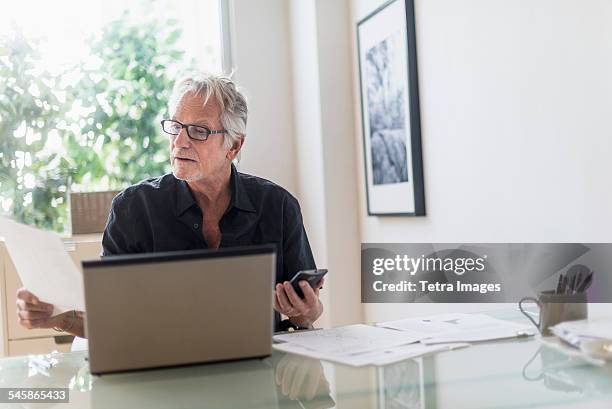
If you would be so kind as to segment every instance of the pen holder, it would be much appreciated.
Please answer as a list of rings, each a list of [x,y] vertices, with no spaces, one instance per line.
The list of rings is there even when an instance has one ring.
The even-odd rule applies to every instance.
[[[588,311],[587,296],[586,292],[574,294],[556,294],[555,291],[541,291],[537,299],[532,297],[524,297],[519,302],[519,309],[538,329],[543,336],[548,336],[552,335],[549,328],[561,322],[575,320],[586,319],[588,316]],[[537,304],[539,308],[539,318],[537,323],[530,314],[523,309],[523,303],[530,301]]]

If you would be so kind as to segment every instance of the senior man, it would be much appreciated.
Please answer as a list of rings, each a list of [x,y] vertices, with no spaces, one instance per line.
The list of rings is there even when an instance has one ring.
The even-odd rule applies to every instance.
[[[289,281],[298,271],[316,268],[297,200],[283,188],[267,180],[238,172],[233,163],[245,141],[247,117],[247,101],[230,78],[219,76],[199,74],[185,78],[175,85],[170,105],[171,118],[163,120],[161,124],[170,141],[172,173],[143,181],[124,190],[114,199],[102,242],[103,256],[120,254],[225,247],[256,244],[273,243],[277,245],[277,268],[274,306],[276,331],[291,327],[308,328],[321,316],[323,307],[319,299],[319,291],[322,281],[313,289],[303,280],[300,285],[304,293],[303,299],[297,295]],[[71,333],[80,337],[84,336],[83,313],[75,310],[51,317],[53,306],[40,300],[23,287],[17,294],[18,317],[20,324],[28,328],[53,328]],[[281,321],[279,313],[286,315],[288,320]]]

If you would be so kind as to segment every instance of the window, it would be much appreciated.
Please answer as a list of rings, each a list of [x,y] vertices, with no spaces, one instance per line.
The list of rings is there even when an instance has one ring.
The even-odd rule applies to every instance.
[[[22,222],[61,232],[69,230],[67,203],[69,192],[120,189],[145,178],[169,172],[168,140],[161,131],[159,121],[167,115],[167,103],[173,82],[181,72],[192,68],[221,73],[221,12],[218,0],[76,0],[57,2],[42,2],[35,0],[21,0],[4,7],[0,19],[0,213],[11,215]]]

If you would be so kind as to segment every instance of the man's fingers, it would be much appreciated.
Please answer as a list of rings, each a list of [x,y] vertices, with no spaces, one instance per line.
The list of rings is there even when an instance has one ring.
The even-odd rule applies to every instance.
[[[44,312],[32,311],[24,310],[20,310],[16,313],[20,319],[29,320],[43,320],[47,319],[51,317],[51,312]]]
[[[285,290],[282,284],[277,285],[277,295],[279,303],[281,307],[282,313],[288,316],[292,313],[294,309],[289,300],[287,297]]]
[[[24,286],[17,291],[17,299],[19,299],[23,300],[28,303],[35,304],[37,304],[41,301],[35,295],[30,292],[29,292]]]
[[[287,281],[284,284],[284,288],[288,298],[294,308],[300,312],[300,315],[305,312],[306,308],[305,304],[297,294],[293,288],[292,284]]]
[[[26,320],[19,318],[19,324],[29,329],[42,328],[43,328],[42,323],[46,320]]]
[[[287,304],[283,303],[282,305],[279,299],[279,296],[278,292],[275,292],[274,306],[275,310],[282,314],[287,315],[288,317],[288,312],[290,312],[290,307],[286,307]]]
[[[18,323],[28,329],[43,328],[50,328],[52,325],[51,317],[53,312],[53,305],[45,302],[41,302],[39,298],[30,292],[25,288],[21,287],[17,292],[17,301],[16,299]]]
[[[304,295],[305,300],[308,307],[313,307],[317,304],[318,298],[314,291],[307,282],[303,281],[300,284],[300,286]]]
[[[46,303],[42,302],[39,302],[39,304],[34,304],[28,303],[21,299],[18,299],[16,303],[17,303],[17,307],[21,310],[37,311],[42,312],[50,312],[50,314],[53,310],[53,305],[51,304]]]
[[[54,308],[53,304],[48,303],[41,301],[40,301],[36,304],[31,304],[34,305],[40,306],[43,308],[48,311],[53,311]]]

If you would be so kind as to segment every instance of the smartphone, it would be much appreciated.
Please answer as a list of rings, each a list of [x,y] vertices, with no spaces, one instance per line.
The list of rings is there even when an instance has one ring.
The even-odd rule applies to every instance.
[[[302,298],[304,298],[304,295],[298,283],[303,280],[308,282],[312,288],[315,288],[316,284],[325,276],[328,271],[327,269],[320,269],[314,270],[303,270],[298,272],[290,281],[294,289],[298,295]]]

